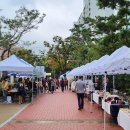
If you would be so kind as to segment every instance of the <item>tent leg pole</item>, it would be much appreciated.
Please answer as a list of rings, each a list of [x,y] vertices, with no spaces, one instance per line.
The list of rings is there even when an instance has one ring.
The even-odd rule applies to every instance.
[[[93,101],[92,102],[93,94],[93,89],[92,91],[93,87],[91,84],[91,93],[90,91],[91,96],[90,94],[91,99],[90,112],[91,113],[93,113],[92,109]],[[91,76],[91,80],[93,83],[93,73]]]
[[[105,113],[106,104],[105,100],[106,96],[106,76],[107,72],[105,72],[104,79],[105,77],[105,81],[103,82],[105,82],[104,87],[104,100],[105,104],[104,109],[104,128],[103,126],[104,130],[106,130],[106,111]]]
[[[32,78],[32,95],[31,102],[32,104],[34,99],[33,96],[34,84],[33,85],[34,80],[33,82],[34,78],[33,76]]]
[[[115,76],[113,74],[113,93],[114,95],[115,83]]]

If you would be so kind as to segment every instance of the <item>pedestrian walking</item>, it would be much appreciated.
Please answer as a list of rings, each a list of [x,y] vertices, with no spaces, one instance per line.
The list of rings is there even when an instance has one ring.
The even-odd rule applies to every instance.
[[[88,78],[88,88],[89,94],[88,99],[90,102],[91,103],[90,108],[90,113],[92,113],[92,103],[94,103],[93,100],[93,95],[94,87],[93,78],[94,77],[90,76]]]
[[[48,92],[51,92],[51,76],[48,80]]]
[[[60,84],[62,92],[64,92],[64,79],[62,78],[60,82]]]
[[[46,87],[47,79],[46,78],[42,78],[42,93],[43,91],[46,92],[47,90],[47,85]]]
[[[64,79],[64,86],[65,90],[68,90],[68,81],[66,77]]]
[[[76,87],[75,87],[77,95],[78,103],[78,110],[80,110],[84,108],[84,93],[86,90],[85,83],[83,82],[83,78],[81,75],[78,80],[76,82]]]
[[[59,88],[59,84],[60,84],[58,77],[56,80],[56,88],[58,89]]]
[[[56,84],[54,80],[55,79],[51,79],[51,92],[53,95],[56,85]]]

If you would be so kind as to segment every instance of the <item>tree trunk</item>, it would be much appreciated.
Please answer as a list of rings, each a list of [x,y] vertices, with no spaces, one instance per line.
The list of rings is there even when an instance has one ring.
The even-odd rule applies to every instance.
[[[4,60],[5,52],[6,54],[7,50],[4,50],[1,55],[1,60]]]

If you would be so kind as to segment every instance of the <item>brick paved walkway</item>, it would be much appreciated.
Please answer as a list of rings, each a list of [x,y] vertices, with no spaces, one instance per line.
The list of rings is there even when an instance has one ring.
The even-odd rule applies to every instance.
[[[29,105],[25,110],[6,125],[0,129],[1,130],[103,130],[103,113],[101,109],[95,103],[93,106],[93,113],[90,113],[90,103],[85,97],[85,105],[83,110],[79,111],[77,105],[77,98],[75,93],[68,91],[66,91],[63,93],[59,90],[53,94],[44,94],[35,99],[34,103]],[[116,124],[112,123],[110,125],[109,119],[110,119],[108,114],[107,117],[106,130],[124,130]]]

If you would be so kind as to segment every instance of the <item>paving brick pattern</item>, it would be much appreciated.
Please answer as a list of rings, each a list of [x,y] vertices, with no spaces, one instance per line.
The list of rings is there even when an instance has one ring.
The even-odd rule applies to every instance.
[[[34,100],[33,104],[31,104],[21,113],[10,122],[2,128],[0,130],[103,130],[103,112],[100,107],[99,108],[96,104],[92,104],[92,112],[94,113],[90,113],[90,107],[91,103],[85,97],[85,102],[84,109],[80,111],[78,110],[76,94],[70,91],[66,91],[63,93],[59,90],[58,90],[53,94],[49,93],[40,95],[39,97]],[[114,123],[110,123],[109,120],[110,119],[109,115],[106,115],[107,119],[106,128],[106,130],[123,130],[121,127]]]

